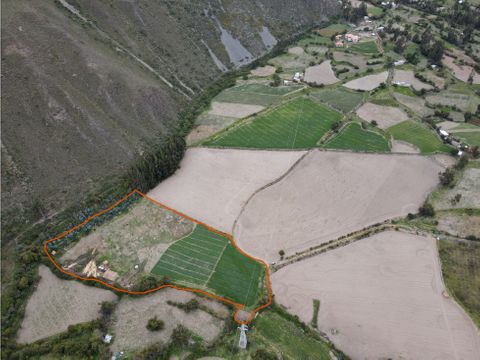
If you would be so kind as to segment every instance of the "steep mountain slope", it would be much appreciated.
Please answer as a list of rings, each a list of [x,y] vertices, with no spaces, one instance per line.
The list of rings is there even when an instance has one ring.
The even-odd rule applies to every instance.
[[[189,101],[227,70],[247,63],[266,52],[279,40],[286,39],[306,27],[325,20],[338,11],[338,2],[331,0],[246,0],[242,1],[220,0],[182,1],[174,0],[155,1],[147,0],[47,0],[43,1],[5,0],[2,4],[2,64],[3,68],[2,133],[3,222],[9,222],[13,213],[16,217],[33,208],[38,209],[37,215],[57,212],[66,207],[105,179],[120,174],[142,151],[144,142],[151,138],[158,142],[176,129],[179,111],[187,106]]]

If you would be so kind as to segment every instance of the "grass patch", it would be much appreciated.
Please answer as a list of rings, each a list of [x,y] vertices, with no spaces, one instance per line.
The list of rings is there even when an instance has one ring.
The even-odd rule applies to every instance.
[[[411,88],[412,87],[394,86],[393,86],[393,91],[404,95],[412,97],[417,97]]]
[[[222,92],[212,100],[214,101],[235,103],[250,104],[266,106],[270,105],[280,97],[301,88],[301,86],[273,87],[262,84],[247,84],[243,85],[237,86],[228,89]]]
[[[311,92],[311,96],[316,99],[344,113],[348,113],[357,107],[361,103],[366,99],[366,92],[358,92],[347,89],[343,87],[339,87],[335,89],[321,89]]]
[[[379,54],[378,49],[376,44],[375,41],[368,41],[364,42],[361,42],[350,45],[349,48],[352,51],[362,54],[370,55],[371,54]]]
[[[287,320],[278,314],[273,312],[268,312],[258,318],[255,325],[255,330],[254,337],[257,341],[261,341],[270,346],[277,352],[282,353],[284,358],[293,359],[330,359],[329,352],[331,351],[328,346],[324,343],[311,337],[300,328],[293,323]]]
[[[466,143],[471,146],[480,146],[480,128],[479,131],[465,132],[461,132],[461,131],[452,133],[454,136],[459,138]]]
[[[479,328],[480,326],[480,244],[474,243],[453,242],[442,239],[439,243],[439,252],[442,264],[442,270],[444,279],[447,287],[458,302],[465,308]]]
[[[375,132],[363,129],[359,123],[353,122],[348,124],[334,137],[328,141],[324,146],[326,148],[373,152],[389,152],[390,148],[387,139],[383,136]]]
[[[328,37],[323,36],[316,33],[310,33],[297,42],[297,45],[303,47],[306,45],[314,45],[327,46],[331,44],[332,44],[332,40]]]
[[[206,145],[228,147],[261,148],[266,148],[286,149],[315,147],[318,141],[330,128],[332,124],[342,118],[341,114],[329,108],[319,104],[305,97],[299,97],[288,102],[260,116],[243,121],[208,140],[203,143]]]
[[[445,152],[449,153],[451,148],[445,144],[429,129],[420,123],[415,121],[407,120],[388,128],[387,132],[389,133],[397,140],[405,141],[414,145],[420,149],[421,153],[425,154],[439,152]]]
[[[338,34],[336,33],[341,33],[345,30],[349,29],[348,25],[342,24],[332,24],[328,26],[319,30],[318,31],[318,32],[321,36],[329,38],[333,35]]]
[[[316,299],[313,299],[313,314],[311,322],[312,327],[317,328],[318,328],[318,315],[320,307],[320,300]]]
[[[382,15],[383,13],[383,9],[379,7],[373,6],[372,6],[367,9],[368,16],[374,16],[378,17]]]

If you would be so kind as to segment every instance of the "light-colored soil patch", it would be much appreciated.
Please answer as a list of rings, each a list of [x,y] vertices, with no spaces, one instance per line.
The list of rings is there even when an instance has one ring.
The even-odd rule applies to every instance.
[[[370,91],[376,88],[386,81],[388,77],[388,72],[382,72],[377,74],[369,75],[350,81],[343,85],[344,86],[351,89],[358,90]]]
[[[305,82],[320,85],[320,84],[329,85],[333,84],[339,81],[332,69],[330,60],[326,60],[319,65],[312,66],[306,69],[304,78]]]
[[[203,338],[205,341],[210,342],[218,336],[223,327],[224,321],[217,318],[202,310],[196,310],[187,314],[182,310],[178,308],[167,304],[168,301],[184,303],[194,298],[195,294],[171,289],[165,289],[146,296],[138,297],[126,297],[122,299],[115,310],[113,327],[114,341],[111,347],[112,351],[116,351],[135,350],[149,346],[157,342],[167,343],[175,327],[182,325],[188,328],[193,332]],[[162,330],[153,332],[148,330],[146,327],[148,320],[156,316],[160,320],[164,321],[166,327]]]
[[[426,96],[426,100],[428,103],[436,105],[455,106],[464,111],[468,111],[469,105],[471,101],[469,95],[447,90],[445,90],[438,93]]]
[[[251,70],[251,74],[255,76],[261,77],[265,77],[273,75],[275,72],[275,67],[268,65],[266,66],[260,67],[254,68],[256,69]]]
[[[241,248],[254,256],[272,261],[278,260],[280,250],[284,250],[287,256],[297,252],[387,219],[406,215],[410,212],[415,213],[438,181],[438,172],[443,169],[439,164],[425,157],[412,155],[381,155],[319,151],[312,151],[299,163],[297,167],[279,182],[256,194],[248,203],[238,221],[234,233],[234,237]]]
[[[456,303],[443,295],[445,287],[442,281],[440,264],[434,239],[398,232],[385,232],[349,245],[286,267],[272,275],[273,290],[277,301],[306,322],[312,319],[312,299],[319,299],[321,304],[318,321],[320,330],[326,333],[336,346],[354,359],[405,359],[448,360],[453,359],[472,360],[480,358],[480,337],[474,324]]]
[[[411,144],[397,140],[393,140],[392,143],[391,151],[393,152],[402,153],[410,153],[417,154],[421,152],[418,148]]]
[[[235,118],[243,118],[253,114],[259,112],[265,108],[259,105],[245,104],[234,103],[218,102],[213,101],[211,105],[211,109],[209,112],[209,114]]]
[[[195,121],[195,126],[187,137],[186,141],[187,145],[191,145],[205,139],[228,126],[234,122],[237,118],[221,116],[212,114],[204,111]]]
[[[414,76],[414,72],[410,70],[395,70],[393,79],[393,83],[407,84],[409,85],[414,89],[418,91],[423,90],[421,89],[430,90],[434,87],[430,85],[421,81]]]
[[[125,213],[117,216],[87,236],[82,238],[62,256],[61,260],[63,264],[75,263],[79,257],[94,249],[96,254],[101,257],[106,257],[112,270],[118,273],[122,276],[134,270],[135,265],[144,263],[144,271],[149,272],[153,267],[170,243],[189,234],[193,229],[193,223],[188,220],[162,208],[149,200],[142,198]]]
[[[455,77],[460,80],[464,82],[468,82],[470,76],[473,75],[473,80],[473,84],[480,84],[480,75],[474,70],[472,66],[468,65],[461,65],[454,63],[455,59],[449,56],[444,56],[442,59],[443,63],[450,69]],[[473,70],[473,74],[472,73]]]
[[[480,190],[480,168],[467,168],[464,172],[462,177],[455,186],[454,188],[442,190],[439,195],[434,197],[434,204],[435,208],[439,209],[462,208],[480,208]],[[461,195],[460,199],[457,204],[452,204],[451,199],[453,199],[457,193]]]
[[[288,49],[288,53],[296,55],[302,55],[304,53],[304,49],[302,47],[298,47],[298,46],[296,47],[292,47]]]
[[[446,213],[440,213],[437,215],[438,223],[438,229],[448,232],[448,233],[462,237],[465,237],[471,235],[475,235],[479,236],[480,232],[480,215],[475,215],[459,214],[452,212]]]
[[[18,333],[17,341],[20,343],[29,343],[66,331],[70,325],[91,321],[99,317],[99,313],[102,301],[113,301],[118,298],[114,293],[107,290],[87,286],[77,281],[69,281],[58,279],[45,265],[40,265],[39,269],[40,281],[35,291],[28,301],[22,325]]]
[[[186,214],[204,222],[213,227],[226,232],[231,232],[233,224],[246,200],[259,188],[276,179],[285,173],[304,152],[300,151],[268,151],[196,148],[187,150],[186,154],[181,163],[181,168],[172,176],[161,183],[149,193],[151,197]]]
[[[438,153],[430,156],[430,158],[431,158],[445,168],[455,165],[456,161],[456,159],[452,156],[442,153]]]
[[[437,126],[441,127],[442,129],[446,131],[450,131],[451,130],[459,125],[457,122],[449,121],[444,121],[442,122],[437,124]]]
[[[408,119],[408,115],[401,109],[397,107],[386,106],[382,106],[371,103],[364,103],[361,107],[357,109],[356,113],[363,119],[370,122],[375,120],[378,124],[378,128],[385,129],[396,124]]]
[[[413,97],[399,93],[394,93],[394,96],[397,101],[403,105],[409,108],[414,112],[418,114],[423,117],[423,116],[434,115],[434,110],[427,107],[423,98],[417,97]]]

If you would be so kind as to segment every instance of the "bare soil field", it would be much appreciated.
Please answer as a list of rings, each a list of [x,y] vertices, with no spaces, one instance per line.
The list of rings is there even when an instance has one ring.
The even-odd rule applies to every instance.
[[[473,70],[473,84],[480,84],[480,75],[474,70],[472,66],[468,65],[459,65],[454,62],[455,59],[449,56],[444,56],[442,59],[443,63],[451,70],[455,77],[464,82],[467,82]]]
[[[267,66],[259,67],[256,68],[251,70],[251,74],[254,76],[261,77],[266,77],[274,74],[275,72],[275,67],[268,65]]]
[[[114,341],[111,347],[112,351],[138,350],[158,342],[167,343],[175,327],[182,325],[188,328],[193,332],[203,338],[206,342],[210,342],[218,336],[225,322],[200,309],[195,310],[187,314],[183,309],[167,304],[167,300],[179,303],[184,303],[196,297],[194,294],[172,289],[165,289],[146,296],[138,297],[126,297],[122,299],[115,310],[113,328]],[[160,320],[164,321],[165,327],[160,331],[149,331],[146,327],[148,320],[156,316]],[[208,308],[212,303],[216,307],[220,305],[208,300],[206,304]],[[228,314],[227,308],[221,304],[223,314]],[[211,310],[217,313],[216,309]]]
[[[367,62],[368,58],[364,56],[357,54],[347,53],[343,51],[334,51],[333,53],[333,57],[335,61],[342,62],[347,62],[351,64],[359,67],[358,71],[364,71],[367,67]]]
[[[394,92],[394,96],[397,101],[403,105],[409,108],[414,112],[418,114],[423,117],[423,116],[434,115],[434,110],[427,107],[423,98],[413,97],[399,93]]]
[[[438,223],[438,229],[445,231],[453,235],[464,237],[471,235],[480,235],[480,215],[470,215],[452,212],[442,212],[437,215]]]
[[[204,111],[195,121],[195,126],[190,133],[186,139],[187,145],[191,145],[205,139],[228,126],[234,122],[237,118],[215,115]]]
[[[397,140],[393,140],[392,143],[391,151],[393,152],[404,153],[409,153],[416,154],[420,153],[420,150],[415,146],[411,144]]]
[[[436,209],[465,208],[480,208],[480,190],[480,168],[467,168],[464,172],[462,177],[458,183],[452,188],[445,189],[439,192],[440,193],[433,198],[433,203]],[[460,200],[453,205],[451,200],[459,193],[461,196]]]
[[[35,291],[29,299],[26,307],[25,314],[22,324],[17,336],[18,343],[29,343],[66,331],[70,325],[76,324],[93,320],[99,317],[101,303],[105,301],[113,301],[118,298],[113,292],[106,290],[87,286],[77,281],[70,281],[62,280],[55,276],[45,265],[40,265],[39,272],[41,279]]]
[[[149,196],[190,216],[222,231],[231,232],[233,224],[246,201],[256,190],[283,175],[305,152],[301,151],[270,151],[202,148],[194,148],[187,151],[180,168],[176,173],[149,192]]]
[[[211,105],[211,109],[209,112],[209,114],[235,118],[243,118],[253,114],[259,112],[265,108],[259,105],[245,104],[234,103],[218,102],[214,101]]]
[[[397,107],[386,106],[382,106],[371,103],[364,103],[361,107],[357,109],[356,113],[363,119],[370,122],[375,120],[378,124],[378,128],[385,129],[396,124],[408,119],[408,115],[401,109]]]
[[[351,89],[357,90],[370,91],[376,88],[386,81],[388,77],[388,72],[382,72],[377,74],[369,75],[350,81],[343,85],[344,86]]]
[[[429,84],[423,82],[418,79],[414,76],[414,72],[410,70],[395,70],[393,80],[394,83],[403,83],[408,84],[414,89],[418,91],[423,90],[421,89],[429,90],[433,89],[433,86]]]
[[[365,154],[342,152],[312,151],[286,176],[282,180],[258,193],[248,203],[238,220],[234,233],[234,237],[241,248],[253,255],[271,261],[279,260],[279,250],[284,250],[287,256],[297,252],[393,217],[404,216],[411,212],[415,213],[438,182],[438,172],[443,169],[439,164],[426,157],[414,155],[393,155]]]
[[[296,46],[297,47],[292,47],[288,49],[288,53],[296,55],[302,55],[304,53],[304,49],[302,47]]]
[[[436,105],[455,106],[464,111],[469,111],[469,105],[471,100],[469,95],[448,90],[444,90],[438,93],[425,96],[428,103]]]
[[[320,84],[329,85],[333,84],[340,81],[335,75],[332,69],[330,60],[326,60],[320,64],[306,68],[304,80],[305,82],[320,85]]]
[[[307,323],[311,320],[313,311],[312,299],[320,299],[320,309],[318,319],[319,329],[327,334],[336,346],[354,359],[377,359],[474,360],[480,358],[480,336],[473,322],[454,300],[443,295],[445,288],[442,279],[441,268],[434,239],[394,231],[381,233],[346,246],[288,266],[273,274],[272,285],[278,302]]]

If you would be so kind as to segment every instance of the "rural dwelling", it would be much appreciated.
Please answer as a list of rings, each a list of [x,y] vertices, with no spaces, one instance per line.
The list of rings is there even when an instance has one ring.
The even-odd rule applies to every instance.
[[[359,40],[359,36],[357,35],[347,33],[346,35],[345,33],[345,39],[349,42],[357,43]]]
[[[440,129],[439,132],[440,136],[446,138],[449,136],[449,133],[446,131],[442,129]]]
[[[343,41],[339,40],[341,41],[337,41],[336,40],[335,45],[337,48],[342,47],[343,47],[344,43],[343,45]]]
[[[293,81],[296,82],[301,82],[303,79],[303,73],[299,72],[298,73],[297,71],[293,77]]]

